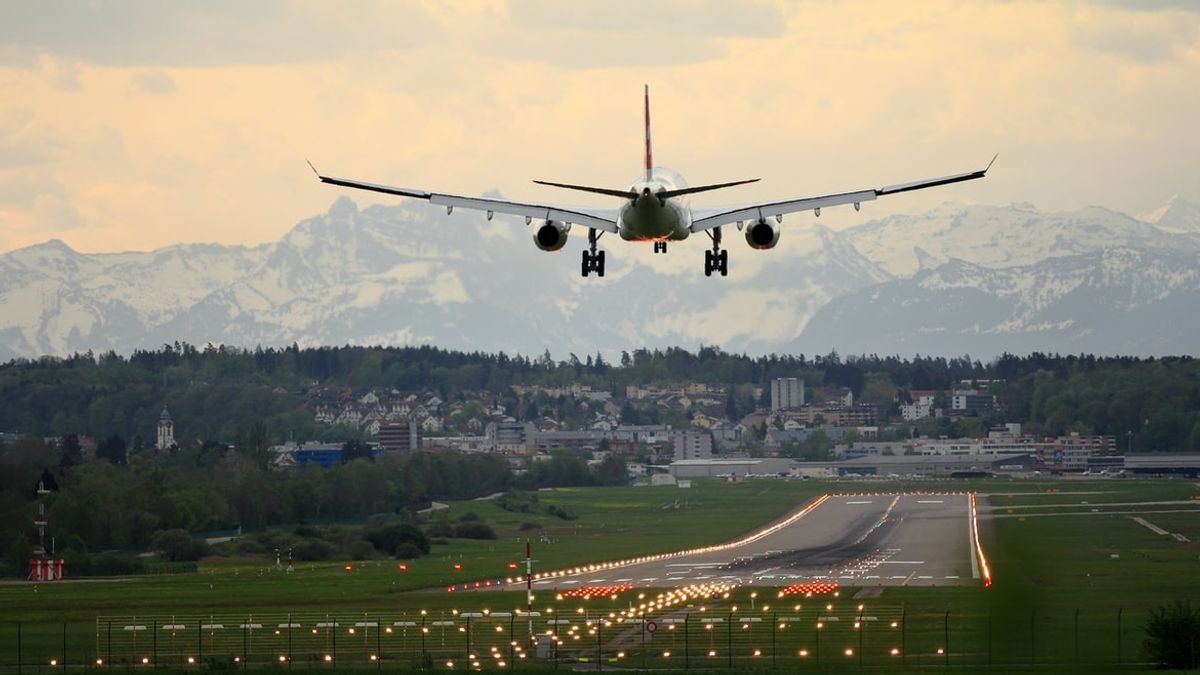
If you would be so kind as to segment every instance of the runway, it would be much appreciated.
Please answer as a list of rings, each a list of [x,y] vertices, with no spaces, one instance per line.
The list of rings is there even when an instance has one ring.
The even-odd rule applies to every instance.
[[[806,581],[831,581],[843,586],[934,586],[978,583],[979,573],[972,555],[968,494],[876,494],[829,496],[795,520],[755,538],[753,533],[736,544],[606,568],[544,576],[533,581],[535,589],[564,591],[592,586],[676,587],[693,583],[724,582],[740,585],[779,587]]]

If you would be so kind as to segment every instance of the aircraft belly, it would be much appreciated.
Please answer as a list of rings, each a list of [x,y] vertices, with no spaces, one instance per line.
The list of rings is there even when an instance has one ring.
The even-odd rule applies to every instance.
[[[668,202],[668,206],[648,205],[629,206],[622,210],[618,224],[621,238],[628,241],[658,241],[686,239],[689,233],[678,210]]]

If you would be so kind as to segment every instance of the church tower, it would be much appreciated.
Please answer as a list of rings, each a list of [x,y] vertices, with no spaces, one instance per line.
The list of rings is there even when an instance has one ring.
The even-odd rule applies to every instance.
[[[156,448],[159,450],[165,450],[169,449],[175,445],[173,422],[168,410],[164,407],[159,419],[157,427],[157,437]]]

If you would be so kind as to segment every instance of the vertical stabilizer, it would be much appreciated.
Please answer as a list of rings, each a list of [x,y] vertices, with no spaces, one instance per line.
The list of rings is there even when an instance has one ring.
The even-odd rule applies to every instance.
[[[644,157],[645,179],[651,181],[653,166],[651,144],[651,136],[650,113],[649,94],[648,83],[644,87],[644,109],[645,143]]]

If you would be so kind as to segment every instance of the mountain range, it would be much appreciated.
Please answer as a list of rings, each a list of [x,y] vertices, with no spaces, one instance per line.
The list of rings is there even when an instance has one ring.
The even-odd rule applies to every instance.
[[[0,360],[88,351],[152,349],[177,341],[234,345],[431,344],[453,349],[539,354],[547,348],[557,357],[651,347],[715,345],[735,352],[847,353],[971,355],[978,358],[1033,351],[1150,355],[1196,353],[1200,314],[1200,206],[1179,197],[1139,218],[1098,207],[1047,213],[1027,204],[968,206],[949,203],[923,213],[893,215],[836,232],[811,216],[786,219],[779,246],[769,253],[748,249],[734,231],[725,237],[731,260],[729,278],[704,278],[701,267],[707,238],[672,244],[668,255],[654,255],[645,247],[612,245],[605,278],[580,278],[578,254],[587,240],[576,227],[565,250],[550,255],[536,250],[522,221],[454,213],[415,200],[361,209],[343,196],[326,213],[303,220],[278,241],[251,247],[186,243],[148,252],[82,254],[57,239],[0,255]]]

